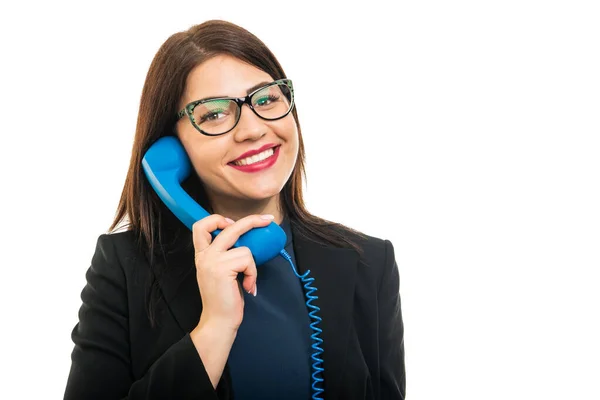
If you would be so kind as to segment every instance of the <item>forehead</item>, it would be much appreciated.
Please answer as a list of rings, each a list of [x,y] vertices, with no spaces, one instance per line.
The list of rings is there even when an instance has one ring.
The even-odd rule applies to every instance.
[[[190,73],[187,78],[183,101],[184,103],[208,97],[218,97],[223,96],[240,97],[245,96],[248,89],[260,82],[270,82],[274,80],[270,75],[254,66],[233,57],[224,55],[220,55],[212,58],[195,67]]]

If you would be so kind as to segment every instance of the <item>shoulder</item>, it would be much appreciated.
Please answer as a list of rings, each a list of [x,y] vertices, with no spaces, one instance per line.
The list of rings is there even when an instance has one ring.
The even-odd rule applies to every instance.
[[[382,237],[370,235],[341,224],[337,223],[332,227],[338,234],[342,235],[350,241],[354,243],[358,249],[360,264],[367,273],[376,275],[379,282],[384,275],[389,274],[391,270],[397,269],[394,246],[390,240]]]
[[[390,240],[382,237],[371,235],[339,223],[334,223],[336,224],[331,228],[358,246],[366,256],[378,258],[386,255],[386,252],[393,251],[393,245]]]
[[[139,249],[138,240],[134,232],[130,230],[124,231],[106,233],[99,235],[96,245],[96,250],[100,255],[107,256],[117,257],[126,255],[130,253],[134,253]]]
[[[140,245],[137,235],[132,231],[122,231],[118,232],[101,234],[97,239],[95,251],[92,260],[92,266],[101,267],[104,269],[112,269],[114,274],[119,269],[125,274],[136,264],[142,261],[145,257]]]

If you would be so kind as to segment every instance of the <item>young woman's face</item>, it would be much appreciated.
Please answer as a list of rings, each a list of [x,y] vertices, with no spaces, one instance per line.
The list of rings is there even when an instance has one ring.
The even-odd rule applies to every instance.
[[[244,105],[237,125],[231,131],[219,136],[207,136],[198,131],[191,123],[187,116],[180,119],[177,124],[178,135],[198,175],[203,182],[212,201],[231,199],[250,201],[273,199],[280,192],[290,176],[295,164],[299,147],[297,127],[292,113],[278,120],[272,121],[265,120],[254,114],[248,106]],[[221,55],[210,59],[193,69],[187,78],[185,91],[179,105],[181,110],[190,102],[211,97],[243,97],[248,94],[248,90],[262,83],[269,83],[274,80],[270,75],[255,67],[231,56]],[[226,113],[222,114],[220,109],[205,110],[194,115],[209,115],[207,121],[216,121],[214,125],[218,127],[218,118],[225,118]],[[252,159],[240,159],[242,154],[263,148],[275,148]],[[257,158],[270,157],[257,163]],[[268,97],[261,95],[262,101],[268,101]]]

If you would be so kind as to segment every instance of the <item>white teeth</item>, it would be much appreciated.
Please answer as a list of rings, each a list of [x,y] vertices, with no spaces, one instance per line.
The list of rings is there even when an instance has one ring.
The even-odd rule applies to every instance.
[[[233,162],[234,164],[239,166],[250,165],[268,158],[274,154],[274,148],[271,148],[253,156],[249,157],[236,161]]]

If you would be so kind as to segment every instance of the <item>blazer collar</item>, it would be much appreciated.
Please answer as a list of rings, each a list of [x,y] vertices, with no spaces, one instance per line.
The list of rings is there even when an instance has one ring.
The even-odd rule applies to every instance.
[[[321,337],[323,341],[322,347],[324,351],[320,356],[323,360],[325,397],[334,399],[341,388],[344,363],[351,330],[356,275],[359,258],[357,253],[351,249],[342,249],[320,244],[309,238],[304,237],[291,225],[297,269],[300,274],[310,271],[309,276],[314,278],[312,285],[318,289],[315,293],[319,298],[312,302],[320,308],[317,315],[323,320],[316,326],[322,329]],[[166,303],[183,332],[190,332],[197,325],[202,309],[201,300],[195,274],[193,248],[167,259],[168,266],[183,265],[191,266],[177,276],[166,274],[161,286]]]

